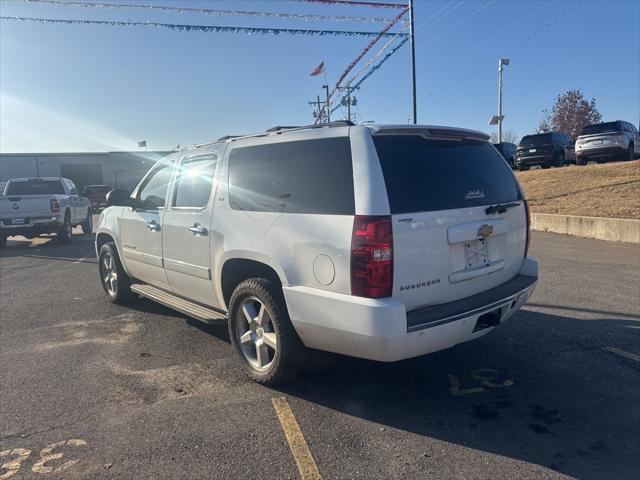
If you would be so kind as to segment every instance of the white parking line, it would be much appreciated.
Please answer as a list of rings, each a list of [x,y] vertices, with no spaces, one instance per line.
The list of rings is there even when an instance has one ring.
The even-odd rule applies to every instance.
[[[606,347],[602,349],[606,351],[607,351],[626,358],[634,361],[640,363],[640,356],[626,351],[615,347]]]
[[[90,258],[93,258],[94,256],[93,251],[85,256],[78,259],[72,262],[72,263],[76,264],[81,263],[86,260]]]

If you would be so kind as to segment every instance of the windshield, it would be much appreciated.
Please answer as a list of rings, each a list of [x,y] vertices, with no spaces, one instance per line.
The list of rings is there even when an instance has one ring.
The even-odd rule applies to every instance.
[[[583,128],[580,135],[590,135],[603,133],[610,132],[616,132],[621,130],[617,122],[609,122],[605,123],[589,125]]]
[[[29,195],[52,194],[65,194],[64,189],[60,180],[28,180],[26,181],[10,181],[6,189],[5,195],[9,196],[14,195]]]
[[[466,141],[458,142],[429,140],[417,135],[386,135],[374,137],[374,141],[384,176],[390,206],[391,214],[447,210],[514,201],[522,199],[515,177],[504,160],[489,143],[474,141]]]
[[[523,137],[519,145],[521,147],[525,147],[535,145],[543,144],[552,142],[551,137],[551,133],[546,133],[544,134],[531,135]]]

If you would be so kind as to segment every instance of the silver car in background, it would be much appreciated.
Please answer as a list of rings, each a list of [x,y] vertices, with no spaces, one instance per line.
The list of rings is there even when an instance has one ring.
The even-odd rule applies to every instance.
[[[628,122],[618,120],[617,121],[588,125],[583,128],[575,143],[576,161],[577,165],[586,165],[589,160],[595,160],[600,163],[613,159],[632,160],[640,155],[640,136],[636,127],[632,124]]]

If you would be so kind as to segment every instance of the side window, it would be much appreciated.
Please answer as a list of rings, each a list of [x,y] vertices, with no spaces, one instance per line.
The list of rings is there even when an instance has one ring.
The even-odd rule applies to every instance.
[[[73,184],[73,182],[69,180],[67,180],[67,183],[69,188],[70,194],[75,195],[77,195],[77,190],[75,184]]]
[[[150,177],[147,178],[144,184],[138,192],[137,198],[140,208],[145,209],[156,209],[165,207],[165,201],[168,188],[172,176],[173,170],[172,166],[167,164],[163,164],[155,168]]]
[[[352,163],[349,137],[328,138],[267,144],[236,148],[230,153],[229,168],[229,201],[232,209],[250,211],[342,215],[353,215],[355,210]]]
[[[205,207],[208,203],[213,187],[213,183],[217,162],[217,156],[214,154],[193,158],[188,158],[183,161],[180,167],[175,185],[172,206],[184,208],[198,208]]]
[[[638,131],[636,127],[634,126],[636,125],[631,124],[632,130],[632,131],[634,134],[638,134]]]

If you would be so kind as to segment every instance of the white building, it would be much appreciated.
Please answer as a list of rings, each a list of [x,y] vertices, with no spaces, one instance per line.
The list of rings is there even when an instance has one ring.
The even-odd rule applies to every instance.
[[[153,151],[143,152],[130,152],[63,153],[8,153],[0,154],[0,182],[5,182],[12,178],[29,177],[60,176],[71,179],[80,189],[86,185],[102,184],[120,188],[132,189],[155,162],[173,152],[163,151]]]

